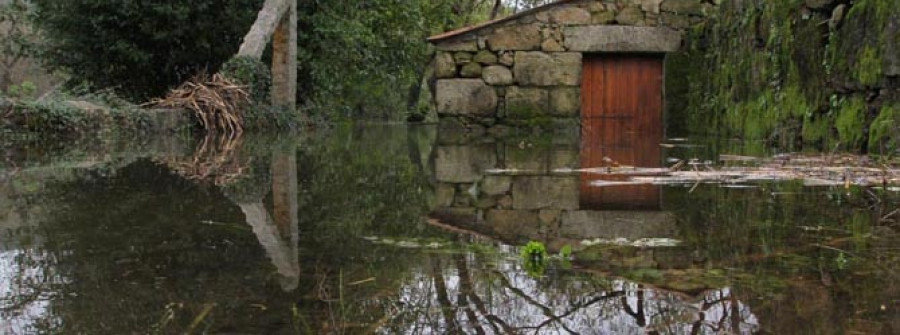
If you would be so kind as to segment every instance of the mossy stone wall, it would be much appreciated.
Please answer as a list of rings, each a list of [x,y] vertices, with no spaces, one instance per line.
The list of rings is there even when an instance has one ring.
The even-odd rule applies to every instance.
[[[708,20],[687,33],[685,51],[669,57],[667,65],[667,91],[670,103],[670,133],[702,132],[712,128],[714,135],[766,140],[786,146],[813,146],[825,149],[841,148],[876,153],[890,153],[897,149],[898,120],[900,61],[900,2],[894,0],[818,1],[808,0],[726,0]]]

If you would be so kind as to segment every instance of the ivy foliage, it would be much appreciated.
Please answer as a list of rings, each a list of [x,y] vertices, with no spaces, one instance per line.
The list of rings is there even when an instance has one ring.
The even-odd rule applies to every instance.
[[[36,22],[49,38],[43,55],[50,68],[62,70],[70,75],[74,84],[87,84],[94,88],[115,88],[116,92],[133,99],[141,100],[161,95],[168,89],[201,72],[214,72],[236,52],[244,35],[255,19],[263,0],[168,0],[164,1],[124,0],[33,0]]]

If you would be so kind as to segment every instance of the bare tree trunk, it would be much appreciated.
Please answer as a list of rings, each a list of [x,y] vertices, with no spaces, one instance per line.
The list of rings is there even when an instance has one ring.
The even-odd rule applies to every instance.
[[[287,10],[278,24],[273,36],[272,43],[273,47],[272,72],[272,79],[273,83],[271,95],[273,105],[278,106],[285,106],[292,109],[296,106],[297,78],[297,11],[296,0],[288,0],[289,5]]]
[[[251,57],[256,59],[260,59],[269,41],[275,32],[277,26],[283,15],[290,7],[291,3],[296,2],[289,0],[266,0],[258,15],[257,19],[245,37],[237,55]]]

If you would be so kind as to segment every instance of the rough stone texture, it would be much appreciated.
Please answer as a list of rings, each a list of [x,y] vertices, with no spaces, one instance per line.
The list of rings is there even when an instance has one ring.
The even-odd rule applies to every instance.
[[[501,27],[495,30],[495,32],[489,36],[487,42],[489,49],[494,51],[505,50],[536,50],[540,46],[541,40],[541,35],[539,26],[534,24],[529,25]]]
[[[672,29],[661,27],[602,26],[576,26],[564,28],[565,44],[569,51],[588,52],[674,52],[680,49],[681,43],[681,33]]]
[[[591,14],[586,10],[576,7],[559,7],[549,12],[549,19],[551,23],[579,24],[591,24]]]
[[[627,25],[637,25],[644,21],[644,13],[639,7],[631,6],[623,9],[615,16],[615,20],[620,24]]]
[[[483,115],[495,113],[498,103],[498,99],[495,90],[480,79],[442,79],[437,81],[437,88],[436,101],[438,113],[445,115]]]
[[[550,208],[568,210],[576,210],[579,206],[579,180],[577,176],[573,177],[557,177],[530,176],[526,177],[515,177],[513,183],[512,189],[513,205],[513,209],[526,209],[528,210]]]
[[[684,16],[671,13],[662,13],[660,16],[660,20],[665,26],[677,29],[683,29],[687,28],[691,26],[691,22],[689,18]]]
[[[616,14],[611,11],[605,11],[603,12],[597,12],[592,14],[592,24],[601,25],[608,24],[615,21]]]
[[[544,225],[550,225],[556,223],[561,213],[561,211],[557,209],[544,209],[539,211],[539,218]]]
[[[489,175],[484,177],[481,187],[481,191],[485,194],[491,196],[497,195],[501,195],[506,193],[510,190],[512,181],[512,177],[508,176],[503,176]]]
[[[438,183],[435,193],[435,207],[448,207],[452,205],[454,200],[455,194],[455,189],[452,184],[442,183]]]
[[[525,88],[516,86],[512,86],[507,89],[506,96],[506,114],[507,118],[516,119],[526,119],[545,114],[549,107],[549,98],[548,93],[545,89],[535,88]]]
[[[549,165],[549,170],[552,172],[558,169],[575,169],[580,168],[580,153],[577,149],[575,150],[555,150],[551,153]]]
[[[472,62],[473,55],[471,53],[467,52],[456,52],[454,55],[454,59],[456,63],[456,64],[461,65],[467,64],[471,62]]]
[[[479,78],[482,76],[482,72],[483,68],[480,64],[473,62],[465,64],[460,71],[460,76],[464,78]]]
[[[705,15],[705,7],[701,0],[665,0],[660,7],[661,11],[666,12],[671,12],[679,14],[683,14],[699,16]]]
[[[521,171],[520,173],[531,175],[539,174],[544,175],[549,174],[547,154],[542,150],[537,150],[522,141],[521,143],[507,143],[504,148],[505,158],[504,163],[506,168]]]
[[[515,57],[514,76],[518,84],[529,86],[557,86],[561,85],[570,86],[576,86],[580,85],[582,62],[582,55],[579,53],[558,53],[530,52],[516,52]]]
[[[485,82],[490,85],[509,85],[513,83],[513,78],[512,73],[507,67],[503,66],[487,66],[483,71],[482,76]]]
[[[565,51],[564,47],[555,39],[546,39],[541,45],[541,49],[542,51],[553,52],[560,52]]]
[[[457,73],[456,64],[452,54],[445,52],[438,52],[435,58],[435,76],[439,79],[443,79],[456,77]]]
[[[479,181],[485,170],[496,167],[497,158],[493,146],[489,145],[481,145],[479,146],[469,145],[463,146],[441,146],[437,148],[435,163],[435,171],[437,180],[442,182],[451,183],[473,183]]]
[[[656,14],[660,14],[660,5],[663,0],[639,0],[636,2],[640,4],[642,10],[648,13]]]
[[[532,211],[512,210],[489,210],[486,214],[485,223],[489,231],[500,236],[501,238],[514,241],[524,241],[534,239],[540,239],[537,233],[541,224],[537,213]]]
[[[437,50],[444,51],[466,51],[473,52],[478,51],[477,41],[473,39],[472,40],[456,41],[449,41],[436,44]]]
[[[674,215],[669,212],[645,211],[591,211],[578,210],[563,213],[559,233],[563,237],[582,239],[593,238],[613,239],[618,238],[638,239],[643,238],[669,238],[677,236],[677,227]]]
[[[504,52],[500,54],[499,60],[500,64],[508,66],[510,66],[514,65],[514,54],[511,52]]]
[[[485,50],[483,50],[478,52],[475,56],[473,60],[478,63],[486,65],[492,65],[497,63],[498,59],[496,55],[492,52]]]
[[[576,87],[563,87],[550,90],[550,111],[552,115],[559,116],[578,116],[580,111],[580,88]]]

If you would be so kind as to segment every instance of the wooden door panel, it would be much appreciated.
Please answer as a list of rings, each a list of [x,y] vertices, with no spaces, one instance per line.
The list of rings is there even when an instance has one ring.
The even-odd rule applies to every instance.
[[[581,168],[590,168],[617,165],[648,167],[661,167],[660,144],[662,137],[662,61],[660,57],[624,55],[605,55],[596,57],[585,57],[582,86],[582,123]],[[599,176],[594,174],[584,173],[581,178],[581,202],[583,208],[602,209],[658,209],[660,205],[660,189],[654,186],[630,186],[596,187],[589,185],[595,180],[625,180],[623,176]]]

